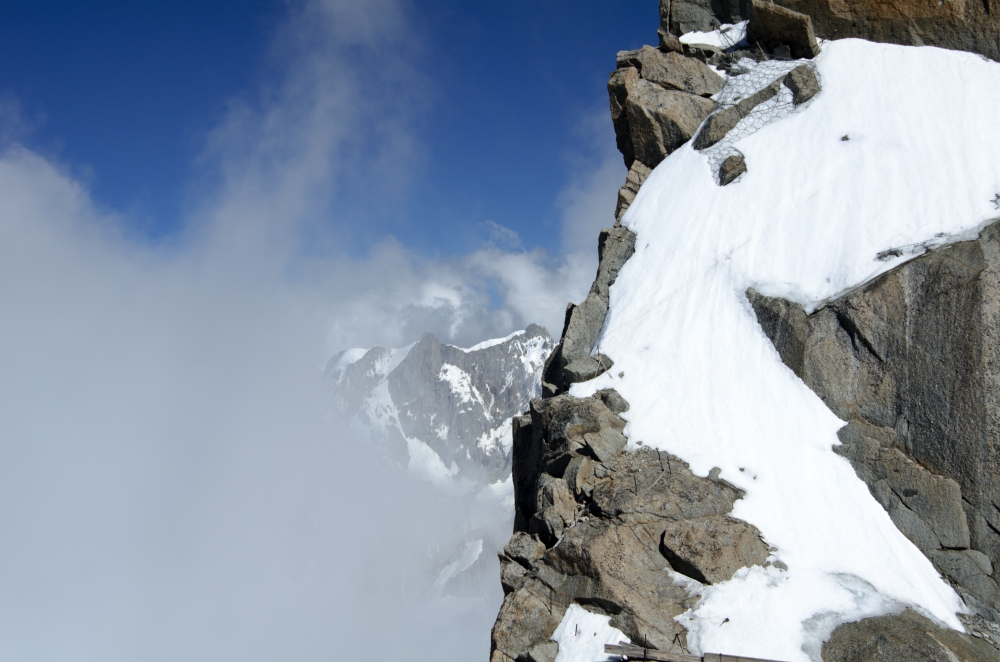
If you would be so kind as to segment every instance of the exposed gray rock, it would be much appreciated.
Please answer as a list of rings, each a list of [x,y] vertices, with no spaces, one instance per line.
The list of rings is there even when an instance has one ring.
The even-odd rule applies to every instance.
[[[509,558],[528,568],[532,567],[535,561],[541,557],[545,550],[544,544],[536,537],[524,532],[519,531],[515,533],[507,544],[504,549],[504,554]]]
[[[888,3],[877,0],[853,0],[847,3],[840,0],[776,0],[776,4],[810,15],[817,36],[828,39],[859,38],[880,42],[919,46],[924,45],[978,53],[995,60],[1000,59],[1000,14],[994,0],[930,2],[922,0],[904,0]]]
[[[661,28],[658,31],[658,46],[661,51],[666,52],[674,52],[683,54],[683,45],[677,36]]]
[[[840,435],[844,445],[837,451],[846,456],[898,526],[935,564],[986,619],[996,620],[1000,605],[994,576],[973,572],[977,555],[944,553],[970,549],[988,557],[993,568],[1000,562],[1000,439],[1000,305],[1000,224],[986,227],[976,240],[956,243],[932,251],[899,266],[807,316],[798,305],[747,291],[762,327],[783,360],[839,417],[850,422]]]
[[[712,584],[730,579],[738,569],[755,565],[764,565],[769,554],[767,545],[762,541],[756,528],[744,522],[727,516],[713,515],[694,519],[685,519],[669,523],[662,535],[661,550],[675,570],[703,583]]]
[[[615,391],[607,390],[583,400],[566,395],[531,402],[531,423],[519,419],[515,444],[515,530],[554,519],[548,515],[556,502],[566,503],[566,489],[578,506],[573,525],[562,530],[560,538],[548,537],[546,553],[532,562],[523,577],[516,569],[504,576],[516,576],[503,604],[493,633],[491,661],[526,659],[551,636],[570,603],[611,617],[611,623],[636,642],[667,651],[686,652],[685,630],[674,619],[697,601],[675,582],[671,570],[708,581],[726,581],[740,566],[764,563],[769,552],[753,526],[728,516],[741,491],[714,477],[695,477],[685,463],[668,454],[644,448],[636,452],[622,452],[624,422],[615,414],[628,406]],[[505,555],[529,545],[523,533],[515,533]],[[618,438],[616,445],[598,453],[596,438]],[[566,523],[570,509],[564,504],[559,521]]]
[[[699,60],[687,57],[677,52],[665,52],[649,46],[645,46],[638,50],[619,52],[616,59],[619,68],[628,67],[635,67],[642,78],[667,89],[680,91],[700,96],[712,96],[721,90],[724,84],[724,79]]]
[[[822,657],[825,662],[945,662],[994,662],[1000,659],[1000,652],[984,640],[948,629],[941,628],[926,618],[906,609],[902,614],[877,617],[839,626],[822,648]]]
[[[550,546],[554,544],[562,535],[564,529],[572,524],[576,517],[577,511],[577,504],[565,480],[542,473],[537,480],[535,512],[529,524],[529,532],[536,534]]]
[[[720,166],[718,177],[720,186],[725,186],[731,183],[747,171],[745,160],[743,154],[735,154],[726,158]]]
[[[608,88],[612,121],[616,137],[616,145],[624,160],[626,167],[631,168],[635,160],[635,154],[630,131],[626,106],[629,91],[639,79],[638,70],[632,67],[619,68],[611,74],[608,84]]]
[[[768,0],[751,0],[749,21],[747,28],[747,41],[753,46],[759,46],[771,53],[778,46],[788,46],[792,58],[812,58],[819,54],[819,50],[810,16],[781,6]]]
[[[615,216],[615,226],[619,228],[621,219],[627,209],[633,202],[640,188],[652,170],[640,161],[636,160],[632,164],[627,174],[625,183],[619,191]]]
[[[704,150],[720,141],[744,118],[757,106],[776,96],[780,89],[781,81],[777,81],[734,104],[720,109],[709,115],[694,141],[693,148],[700,150]]]
[[[708,31],[716,28],[721,23],[735,23],[741,20],[741,0],[660,0],[660,14],[661,30],[676,35],[680,35],[694,31]]]
[[[783,80],[784,85],[790,89],[793,94],[793,105],[797,106],[808,101],[821,91],[821,87],[814,68],[808,65],[800,65],[787,74]]]
[[[599,264],[598,271],[590,292],[584,302],[579,305],[570,304],[567,309],[566,320],[560,343],[549,357],[544,368],[542,380],[543,395],[550,396],[565,392],[573,381],[571,375],[564,369],[578,359],[590,357],[604,322],[608,307],[609,289],[616,279],[619,271],[634,251],[635,234],[625,228],[616,227],[601,231],[599,242]]]
[[[576,383],[590,380],[606,372],[612,368],[614,364],[610,358],[601,354],[597,354],[590,356],[582,357],[573,361],[564,368],[564,373],[569,383]]]
[[[667,90],[651,82],[640,79],[633,83],[626,100],[626,112],[634,156],[652,169],[659,164],[664,158],[690,139],[715,106],[711,100],[674,90]]]
[[[555,662],[558,652],[558,643],[551,641],[547,641],[534,646],[527,654],[527,658],[528,662]]]

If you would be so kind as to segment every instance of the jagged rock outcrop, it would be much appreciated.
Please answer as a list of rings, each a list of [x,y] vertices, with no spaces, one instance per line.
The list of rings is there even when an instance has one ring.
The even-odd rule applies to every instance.
[[[721,90],[724,80],[704,63],[671,50],[663,51],[647,46],[639,50],[620,52],[616,58],[618,69],[611,75],[608,85],[612,118],[618,147],[629,169],[637,159],[650,170],[692,137],[705,117],[713,110],[714,104],[708,97]]]
[[[967,662],[997,660],[997,650],[984,640],[952,630],[941,628],[929,620],[907,609],[902,614],[883,616],[839,626],[822,648],[822,657],[825,662],[939,662]]]
[[[548,640],[571,602],[612,617],[611,623],[634,641],[668,651],[686,652],[685,629],[673,620],[696,602],[670,571],[706,584],[728,580],[741,567],[767,564],[769,551],[756,528],[728,515],[743,492],[716,477],[697,478],[679,458],[646,448],[624,453],[623,420],[618,416],[627,406],[617,393],[606,389],[592,398],[576,398],[566,395],[531,402],[530,414],[515,419],[514,477],[516,510],[515,533],[500,557],[505,599],[493,631],[492,662],[527,660],[552,662],[558,649]]]
[[[879,0],[864,0],[848,2],[837,0],[777,0],[777,4],[811,16],[816,36],[828,39],[838,39],[854,37],[880,42],[919,46],[925,45],[977,53],[995,60],[1000,60],[1000,4],[995,0],[902,0],[890,3]]]
[[[812,58],[819,54],[819,49],[810,16],[781,6],[768,0],[751,0],[748,6],[749,10],[746,38],[750,45],[765,49],[769,53],[780,53],[786,57],[799,58]],[[780,52],[785,48],[788,52]]]
[[[827,39],[860,38],[879,42],[919,46],[925,45],[977,53],[1000,61],[1000,4],[995,0],[901,0],[894,2],[879,0],[863,0],[848,2],[840,0],[776,0],[772,3],[761,4],[772,4],[809,16],[815,36]],[[708,31],[723,23],[735,23],[752,17],[751,3],[746,0],[660,0],[661,32],[679,35],[692,31]]]
[[[748,297],[766,335],[772,340],[781,358],[848,425],[841,430],[839,452],[848,459],[899,528],[926,555],[982,618],[1000,624],[1000,596],[995,569],[1000,563],[1000,373],[1000,223],[984,228],[977,239],[939,247],[890,271],[808,315],[797,304],[748,291]],[[881,255],[885,258],[902,254],[900,250]]]
[[[542,375],[542,389],[544,395],[551,396],[565,392],[572,383],[593,378],[609,369],[614,362],[601,355],[591,356],[607,314],[609,299],[609,289],[616,279],[619,271],[634,251],[635,235],[622,226],[601,230],[599,241],[599,265],[597,275],[587,298],[580,305],[568,304],[561,340],[547,360]]]

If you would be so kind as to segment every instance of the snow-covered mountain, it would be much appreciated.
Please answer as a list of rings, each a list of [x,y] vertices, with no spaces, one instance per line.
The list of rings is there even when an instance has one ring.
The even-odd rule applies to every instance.
[[[510,474],[511,417],[525,411],[531,399],[540,396],[542,367],[554,344],[545,328],[533,324],[507,337],[485,341],[468,349],[440,343],[432,334],[425,334],[418,342],[400,349],[373,348],[344,350],[330,359],[325,370],[328,390],[336,412],[358,429],[368,433],[393,459],[435,481],[479,484],[504,480]]]

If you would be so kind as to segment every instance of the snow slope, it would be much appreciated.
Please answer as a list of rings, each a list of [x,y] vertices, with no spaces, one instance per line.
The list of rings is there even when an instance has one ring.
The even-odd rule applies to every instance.
[[[917,248],[886,262],[875,258],[882,251],[968,237],[1000,214],[1000,134],[995,123],[1000,102],[1000,65],[967,53],[843,40],[825,44],[816,61],[824,90],[801,111],[736,142],[749,170],[736,184],[717,187],[704,155],[685,145],[652,172],[622,222],[637,234],[636,250],[610,291],[610,309],[598,346],[615,361],[615,370],[571,390],[579,397],[613,386],[630,402],[626,431],[632,447],[639,441],[682,457],[699,476],[721,467],[721,477],[747,492],[732,514],[757,526],[789,570],[746,568],[728,582],[700,588],[699,604],[682,617],[693,649],[786,660],[819,660],[819,646],[837,624],[912,606],[940,623],[962,630],[955,613],[965,607],[928,560],[898,531],[847,462],[832,451],[842,422],[783,364],[759,326],[743,292],[751,286],[764,294],[792,299],[811,309],[912,257]]]

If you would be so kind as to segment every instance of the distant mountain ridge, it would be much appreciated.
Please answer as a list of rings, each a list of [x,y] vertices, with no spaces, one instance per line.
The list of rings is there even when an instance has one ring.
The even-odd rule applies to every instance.
[[[510,474],[511,418],[526,410],[531,399],[541,394],[541,370],[554,344],[546,329],[531,323],[525,330],[466,349],[442,343],[432,334],[425,334],[418,342],[401,349],[370,348],[344,350],[330,359],[325,370],[328,391],[335,411],[353,426],[368,432],[390,457],[435,481],[465,481],[475,484],[505,480]]]

